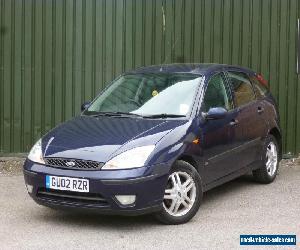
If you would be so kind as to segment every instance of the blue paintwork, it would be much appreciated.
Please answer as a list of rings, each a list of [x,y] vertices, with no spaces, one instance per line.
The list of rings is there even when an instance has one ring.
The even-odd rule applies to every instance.
[[[185,159],[195,166],[201,176],[204,190],[222,183],[222,178],[230,176],[260,160],[260,154],[263,144],[263,139],[274,127],[280,132],[278,112],[273,97],[269,93],[265,98],[257,100],[242,108],[235,109],[227,113],[225,117],[215,120],[205,120],[201,111],[201,103],[206,86],[211,76],[217,73],[229,70],[241,71],[251,76],[256,73],[243,67],[215,64],[175,64],[171,65],[162,65],[140,68],[128,73],[159,73],[164,72],[200,74],[205,77],[204,84],[199,84],[199,90],[191,113],[187,118],[147,119],[131,117],[93,117],[81,115],[56,127],[42,138],[42,146],[44,157],[53,157],[74,158],[97,161],[105,163],[114,156],[122,152],[138,146],[155,145],[155,151],[150,155],[145,167],[126,170],[113,170],[85,171],[60,169],[34,163],[26,159],[24,166],[25,182],[34,186],[34,191],[31,195],[38,203],[50,206],[60,205],[67,206],[72,205],[47,203],[37,198],[36,193],[38,187],[45,187],[45,175],[80,177],[90,179],[90,192],[99,193],[107,199],[109,203],[108,207],[103,207],[103,211],[107,210],[116,213],[123,211],[129,211],[136,212],[155,207],[157,210],[161,207],[164,190],[170,169],[174,162],[179,159]],[[122,207],[112,198],[116,194],[136,194],[138,198],[134,207]],[[257,114],[258,105],[265,109],[263,114]],[[124,181],[119,183],[109,184],[107,180]],[[192,141],[196,138],[200,138],[200,143],[195,145]],[[235,127],[230,124],[234,120],[240,121]],[[123,182],[127,180],[137,180],[137,183]],[[140,177],[149,179],[138,181]],[[74,204],[74,206],[83,206]]]
[[[180,120],[170,120],[156,119],[156,120],[122,117],[94,117],[82,115],[62,124],[54,129],[45,136],[43,142],[43,151],[45,157],[54,157],[75,158],[105,162],[109,160],[114,155],[134,147],[142,145],[156,144],[165,134],[186,121]]]
[[[214,108],[210,108],[206,115],[205,116],[206,119],[221,119],[225,118],[227,114],[227,110],[224,108],[220,107],[216,107]]]

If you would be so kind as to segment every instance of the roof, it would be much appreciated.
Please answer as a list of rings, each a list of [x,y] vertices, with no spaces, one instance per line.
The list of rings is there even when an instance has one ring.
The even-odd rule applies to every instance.
[[[203,64],[189,63],[182,64],[178,63],[174,64],[152,65],[153,66],[141,67],[136,69],[129,72],[127,73],[188,73],[206,75],[211,73],[215,71],[227,70],[231,69],[232,70],[241,70],[248,73],[252,74],[255,72],[251,70],[250,69],[239,66],[228,65],[224,64],[204,63]]]

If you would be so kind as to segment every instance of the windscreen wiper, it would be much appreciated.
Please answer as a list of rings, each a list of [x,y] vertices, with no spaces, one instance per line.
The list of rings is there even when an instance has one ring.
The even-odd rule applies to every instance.
[[[164,113],[162,114],[146,115],[143,116],[143,118],[171,118],[182,117],[186,117],[185,115],[171,114]]]
[[[115,114],[123,115],[136,116],[141,117],[143,116],[138,114],[127,112],[112,112]]]
[[[140,117],[142,116],[137,114],[126,112],[121,112],[117,111],[119,112],[99,112],[91,116],[94,116],[92,117],[107,116],[119,116],[117,117],[122,116],[135,116]]]

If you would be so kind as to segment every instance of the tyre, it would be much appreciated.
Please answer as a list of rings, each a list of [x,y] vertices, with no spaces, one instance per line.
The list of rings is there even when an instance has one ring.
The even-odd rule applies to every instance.
[[[194,167],[190,164],[182,160],[176,162],[171,171],[169,175],[168,180],[166,187],[161,211],[156,214],[156,218],[161,222],[165,224],[180,224],[188,222],[197,212],[199,208],[203,195],[202,184],[201,179],[198,173]]]
[[[253,171],[253,175],[255,180],[258,182],[266,184],[273,182],[276,177],[278,171],[279,163],[279,159],[278,155],[279,149],[278,144],[274,136],[270,135],[267,135],[269,136],[265,139],[264,148],[262,154],[262,166],[258,169]]]

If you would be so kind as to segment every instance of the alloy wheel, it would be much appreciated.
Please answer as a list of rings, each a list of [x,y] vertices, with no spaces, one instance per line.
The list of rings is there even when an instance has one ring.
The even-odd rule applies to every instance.
[[[196,186],[194,181],[192,177],[188,173],[184,172],[174,172],[169,176],[166,190],[164,195],[163,206],[167,213],[173,216],[182,216],[188,213],[192,208],[196,198]]]
[[[267,171],[269,176],[273,176],[275,173],[277,168],[278,158],[277,150],[276,146],[274,142],[270,142],[267,147],[266,156],[266,165]]]

